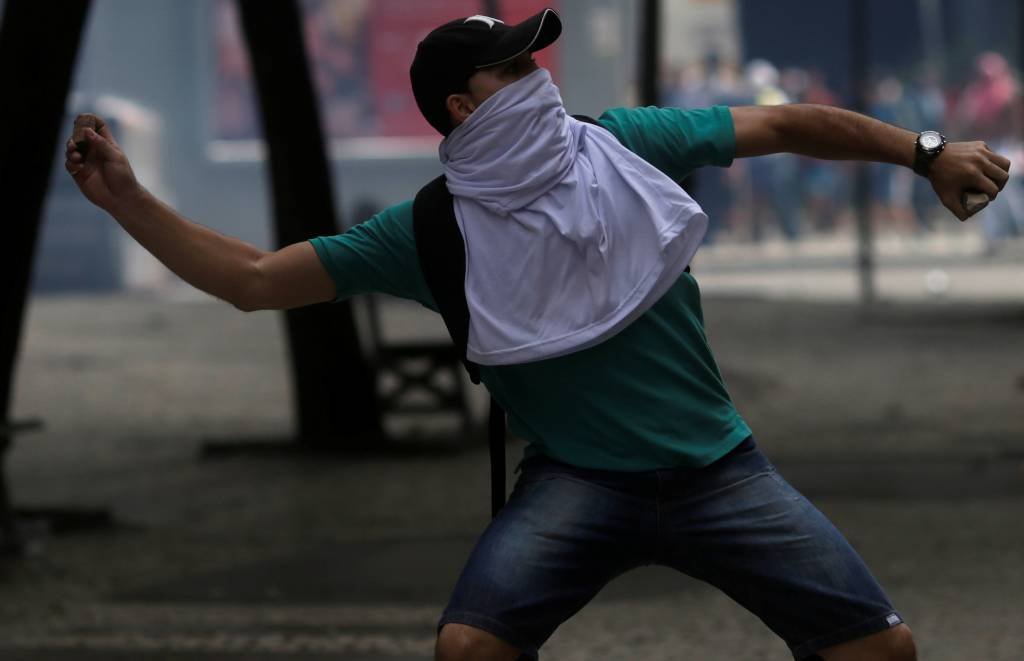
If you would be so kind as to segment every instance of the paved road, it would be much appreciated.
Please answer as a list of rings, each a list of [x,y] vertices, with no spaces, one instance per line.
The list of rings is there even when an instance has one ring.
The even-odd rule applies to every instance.
[[[994,302],[1024,304],[1024,237],[1005,240],[999,252],[987,255],[976,233],[944,232],[915,236],[885,235],[876,240],[873,279],[876,295],[880,300],[904,302],[960,303]],[[857,262],[857,246],[853,236],[838,234],[790,243],[777,238],[760,244],[725,243],[703,247],[695,259],[694,266],[705,294],[827,302],[858,302],[862,294]]]
[[[351,659],[429,659],[434,626],[462,560],[487,519],[487,457],[483,446],[460,452],[325,458],[273,455],[197,460],[198,447],[209,437],[285,436],[292,424],[280,322],[273,314],[249,315],[209,302],[174,303],[137,297],[35,300],[30,313],[16,387],[15,416],[43,415],[47,429],[19,440],[7,463],[15,496],[23,504],[110,505],[119,525],[105,533],[37,538],[33,555],[0,564],[0,659]],[[1024,317],[1014,304],[886,305],[868,314],[848,305],[709,297],[705,307],[710,337],[738,406],[781,471],[812,497],[861,551],[917,633],[923,659],[1018,661],[1024,648],[1024,526],[1019,525],[1024,507]],[[650,567],[621,577],[550,639],[542,655],[558,661],[660,659],[787,659],[786,650],[762,624],[717,592],[667,570]],[[390,334],[437,332],[414,306],[392,306]],[[517,457],[523,445],[513,441],[508,456]]]

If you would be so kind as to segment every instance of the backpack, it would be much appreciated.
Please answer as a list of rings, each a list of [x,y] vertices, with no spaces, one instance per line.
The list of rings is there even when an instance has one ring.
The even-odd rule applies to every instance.
[[[464,243],[454,210],[452,194],[447,189],[445,175],[440,175],[419,190],[413,202],[413,223],[416,248],[422,273],[465,368],[474,384],[480,384],[479,366],[466,357],[469,323],[469,312],[464,290],[466,261]],[[491,395],[488,425],[488,433],[490,452],[492,518],[496,516],[505,502],[505,441],[506,413]],[[593,118],[575,114],[574,119],[591,124],[598,124]]]

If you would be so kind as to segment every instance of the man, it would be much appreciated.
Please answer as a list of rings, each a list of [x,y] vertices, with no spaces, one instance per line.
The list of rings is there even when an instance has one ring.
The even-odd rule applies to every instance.
[[[439,150],[466,250],[465,298],[471,314],[467,355],[480,366],[481,378],[508,413],[511,430],[530,442],[511,499],[481,536],[438,623],[437,660],[535,658],[542,643],[611,579],[635,566],[668,565],[715,585],[758,616],[787,643],[796,659],[914,659],[912,634],[855,552],[829,522],[781,478],[756,447],[749,428],[733,407],[704,336],[697,284],[685,267],[707,225],[706,215],[672,181],[703,165],[727,166],[733,158],[787,152],[828,159],[857,159],[905,165],[927,175],[941,202],[964,221],[963,192],[974,189],[993,199],[1007,180],[1009,162],[980,143],[948,143],[836,108],[794,105],[683,110],[647,108],[607,110],[595,125],[568,118],[549,76],[532,61],[531,53],[555,41],[562,29],[557,15],[549,9],[514,27],[480,15],[454,21],[434,30],[419,46],[411,71],[414,93],[425,118],[446,137]],[[141,188],[103,120],[84,114],[67,145],[67,168],[86,197],[113,215],[132,236],[187,282],[246,311],[284,309],[345,298],[360,292],[383,291],[437,308],[418,261],[411,201],[393,206],[339,237],[321,237],[270,253],[189,222]]]

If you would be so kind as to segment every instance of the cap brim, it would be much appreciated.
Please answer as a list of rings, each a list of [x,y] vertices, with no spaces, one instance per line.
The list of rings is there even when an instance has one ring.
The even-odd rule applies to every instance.
[[[541,12],[509,28],[494,45],[481,56],[480,63],[476,64],[477,69],[499,65],[514,59],[527,52],[533,52],[543,49],[555,41],[561,33],[562,27],[559,15],[553,9],[547,8]]]

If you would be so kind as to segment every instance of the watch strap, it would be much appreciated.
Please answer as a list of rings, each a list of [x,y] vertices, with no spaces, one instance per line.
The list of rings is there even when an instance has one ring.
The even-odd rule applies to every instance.
[[[915,147],[915,155],[913,165],[913,171],[920,176],[927,177],[929,173],[931,163],[938,154],[929,154],[925,152],[918,146]]]
[[[930,150],[923,148],[921,144],[921,136],[930,131],[926,131],[919,134],[915,144],[915,155],[912,167],[915,173],[927,178],[929,174],[932,163],[944,150],[947,143],[945,138],[942,134],[938,134],[941,140],[940,144],[937,148]]]

